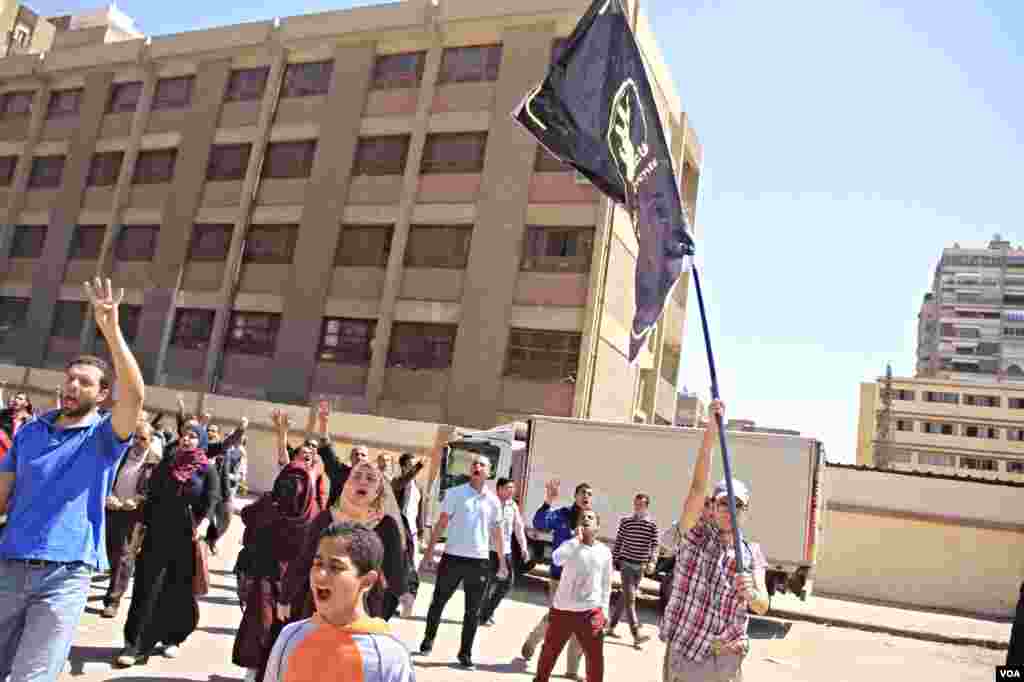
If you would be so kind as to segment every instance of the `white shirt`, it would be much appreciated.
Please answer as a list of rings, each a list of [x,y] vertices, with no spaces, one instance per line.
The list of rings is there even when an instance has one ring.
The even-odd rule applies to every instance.
[[[554,564],[563,568],[557,591],[553,600],[553,608],[565,611],[588,611],[598,608],[602,609],[605,615],[609,615],[609,604],[611,592],[612,568],[612,552],[604,543],[596,542],[592,545],[587,545],[574,538],[567,541],[554,551],[552,558]]]
[[[526,545],[524,525],[517,503],[513,499],[509,499],[503,503],[501,510],[501,517],[500,521],[504,543],[504,552],[506,556],[511,555],[513,548],[512,539],[514,531],[519,539],[522,550],[526,552]],[[491,548],[496,552],[498,548]]]
[[[500,526],[501,516],[500,503],[496,495],[485,488],[479,493],[467,483],[448,490],[442,504],[442,512],[448,515],[447,535],[445,554],[472,559],[488,559],[493,529]]]

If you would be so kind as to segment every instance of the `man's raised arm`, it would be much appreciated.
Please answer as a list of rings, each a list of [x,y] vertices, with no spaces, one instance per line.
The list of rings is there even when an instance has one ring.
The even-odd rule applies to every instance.
[[[680,522],[680,532],[685,533],[697,523],[703,511],[706,499],[710,491],[711,459],[711,453],[718,435],[717,421],[715,415],[724,415],[724,406],[720,401],[714,400],[709,407],[709,418],[705,427],[704,437],[696,461],[690,488],[684,502]]]
[[[92,306],[97,327],[103,335],[110,351],[116,379],[120,384],[118,399],[113,408],[111,418],[113,430],[120,439],[127,440],[135,430],[145,397],[145,387],[140,369],[120,329],[118,308],[124,297],[123,288],[114,293],[110,278],[103,282],[97,277],[92,284],[85,282],[86,294]]]

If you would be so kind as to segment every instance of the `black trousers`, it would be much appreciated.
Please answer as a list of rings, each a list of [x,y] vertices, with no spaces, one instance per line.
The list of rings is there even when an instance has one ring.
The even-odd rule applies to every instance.
[[[497,574],[499,566],[497,552],[490,552],[490,567],[491,571],[488,584],[480,611],[479,621],[483,623],[491,619],[502,600],[504,599],[514,586],[515,572],[512,568],[512,556],[506,556],[506,565],[508,569],[507,579],[501,580],[497,579]]]
[[[1008,651],[1006,665],[1024,665],[1024,583],[1022,583],[1014,617]]]
[[[459,655],[470,657],[479,621],[479,613],[490,575],[490,561],[486,559],[472,559],[452,555],[445,553],[438,566],[435,587],[428,612],[424,641],[432,643],[436,636],[444,608],[462,582],[465,595],[465,611],[463,620]]]

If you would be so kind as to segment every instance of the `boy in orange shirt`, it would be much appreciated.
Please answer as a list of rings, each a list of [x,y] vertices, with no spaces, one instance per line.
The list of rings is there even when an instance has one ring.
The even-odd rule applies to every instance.
[[[309,578],[316,609],[314,617],[287,625],[276,640],[268,661],[264,682],[317,682],[334,680],[348,682],[416,682],[408,650],[391,632],[384,620],[368,617],[363,608],[364,596],[379,580],[384,551],[375,531],[353,524],[332,524],[322,533]]]

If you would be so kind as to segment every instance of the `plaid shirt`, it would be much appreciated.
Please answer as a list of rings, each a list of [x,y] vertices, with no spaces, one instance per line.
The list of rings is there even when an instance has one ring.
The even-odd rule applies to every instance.
[[[678,548],[671,596],[661,621],[659,637],[668,644],[671,660],[686,660],[699,663],[714,653],[713,642],[717,642],[721,652],[745,653],[749,645],[747,631],[749,616],[746,603],[739,597],[735,587],[735,552],[731,542],[725,546],[719,539],[719,532],[706,511],[701,519],[683,538]],[[758,544],[745,542],[744,562],[749,571],[765,567],[766,562]]]

